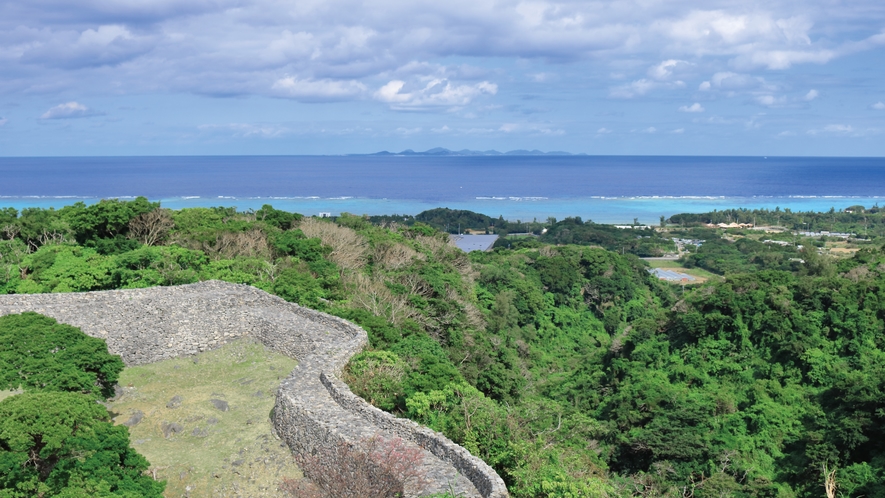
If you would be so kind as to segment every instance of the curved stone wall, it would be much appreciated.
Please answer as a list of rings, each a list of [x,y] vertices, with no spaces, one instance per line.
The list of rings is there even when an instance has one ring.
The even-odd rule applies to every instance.
[[[328,459],[332,466],[336,447],[378,435],[399,437],[424,452],[423,469],[428,481],[419,489],[406,489],[407,497],[449,491],[463,497],[504,498],[508,496],[504,482],[488,465],[442,435],[405,419],[399,419],[370,405],[355,395],[337,377],[349,359],[367,344],[366,332],[350,322],[293,304],[249,286],[213,281],[182,286],[79,293],[27,295],[0,295],[0,315],[34,311],[78,327],[87,334],[107,340],[109,351],[121,356],[127,365],[138,365],[212,349],[244,336],[253,336],[271,349],[299,360],[299,364],[282,383],[277,393],[273,422],[275,429],[294,452]]]

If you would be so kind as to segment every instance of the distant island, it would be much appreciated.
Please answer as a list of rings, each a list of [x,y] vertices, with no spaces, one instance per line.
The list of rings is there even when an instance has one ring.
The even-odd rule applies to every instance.
[[[545,152],[538,150],[513,150],[506,152],[502,152],[495,150],[478,151],[465,149],[456,151],[440,147],[436,147],[422,152],[418,152],[411,149],[407,149],[398,153],[394,152],[384,151],[368,154],[352,154],[355,155],[388,155],[411,156],[574,156],[585,156],[585,153],[574,154],[562,151],[555,151]]]

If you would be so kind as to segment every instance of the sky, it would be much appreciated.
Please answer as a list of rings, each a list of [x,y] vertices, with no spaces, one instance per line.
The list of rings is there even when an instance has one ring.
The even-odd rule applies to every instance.
[[[880,0],[733,1],[657,0],[580,1],[516,0],[76,0],[0,0],[0,156],[109,155],[340,154],[437,148],[485,150],[534,149],[608,155],[752,155],[885,156],[885,3]]]

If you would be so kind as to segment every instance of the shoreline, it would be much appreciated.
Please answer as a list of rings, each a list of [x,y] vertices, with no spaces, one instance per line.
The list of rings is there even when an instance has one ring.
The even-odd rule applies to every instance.
[[[449,201],[402,199],[380,199],[343,196],[335,198],[307,197],[282,197],[186,196],[188,197],[148,198],[153,202],[159,201],[163,207],[174,209],[223,206],[236,208],[240,211],[256,210],[267,203],[277,209],[313,216],[328,212],[335,216],[344,212],[360,215],[416,215],[423,211],[440,207],[478,212],[496,218],[500,216],[509,221],[545,220],[550,217],[560,219],[579,216],[583,219],[605,224],[632,223],[635,217],[642,224],[657,224],[660,217],[686,213],[702,213],[730,209],[789,209],[795,212],[825,212],[832,208],[839,210],[856,205],[870,207],[885,200],[885,196],[814,196],[758,197],[672,196],[651,196],[558,198],[494,197]],[[26,208],[60,208],[80,202],[90,205],[98,202],[103,197],[93,196],[0,196],[0,208],[12,207],[20,211]],[[109,196],[103,198],[134,199],[136,196]]]

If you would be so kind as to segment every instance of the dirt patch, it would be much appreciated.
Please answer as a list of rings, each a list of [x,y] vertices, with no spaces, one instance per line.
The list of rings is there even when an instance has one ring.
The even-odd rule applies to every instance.
[[[858,248],[852,248],[835,247],[828,249],[831,254],[843,256],[851,256],[859,250]]]
[[[23,393],[23,390],[19,389],[17,390],[0,390],[0,401],[12,396]]]
[[[277,490],[283,478],[297,478],[301,476],[287,447],[273,435],[269,415],[274,404],[274,394],[280,382],[297,365],[293,359],[272,352],[253,340],[242,339],[216,350],[185,358],[180,358],[124,369],[119,382],[123,389],[122,396],[107,404],[116,424],[128,425],[133,447],[151,462],[150,472],[155,478],[167,480],[166,498],[282,496]]]

